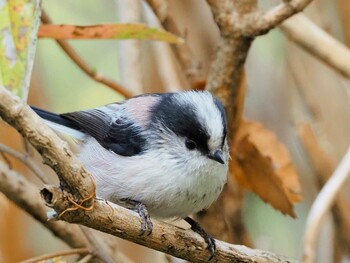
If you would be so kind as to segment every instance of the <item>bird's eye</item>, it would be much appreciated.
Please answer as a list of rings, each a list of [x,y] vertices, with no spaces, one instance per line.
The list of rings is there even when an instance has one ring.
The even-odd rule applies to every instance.
[[[186,147],[190,150],[194,150],[197,146],[197,144],[192,140],[187,139],[185,143]]]

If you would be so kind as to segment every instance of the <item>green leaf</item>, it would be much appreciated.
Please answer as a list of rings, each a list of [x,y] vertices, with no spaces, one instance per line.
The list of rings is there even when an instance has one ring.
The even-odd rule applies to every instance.
[[[40,22],[40,0],[10,0],[0,2],[0,85],[5,87],[24,99],[26,99],[28,95],[29,84],[33,63],[36,45],[37,36],[37,32]]]

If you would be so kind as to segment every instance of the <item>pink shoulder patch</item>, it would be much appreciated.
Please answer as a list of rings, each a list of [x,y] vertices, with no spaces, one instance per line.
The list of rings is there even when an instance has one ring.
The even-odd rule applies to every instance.
[[[138,97],[130,99],[126,102],[125,109],[128,115],[131,116],[141,124],[143,125],[147,125],[149,123],[150,119],[150,110],[155,104],[159,102],[160,98],[156,96],[140,96],[142,97]]]

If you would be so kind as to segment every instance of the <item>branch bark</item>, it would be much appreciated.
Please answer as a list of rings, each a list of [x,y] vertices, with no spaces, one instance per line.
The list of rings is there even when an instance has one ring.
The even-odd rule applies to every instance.
[[[350,148],[348,148],[347,152],[336,169],[331,177],[322,189],[318,195],[312,206],[307,219],[303,241],[303,255],[302,262],[309,263],[315,262],[315,251],[316,239],[319,233],[322,221],[332,205],[335,199],[341,188],[349,177],[350,175]]]
[[[110,258],[112,254],[117,262],[132,263],[126,256],[119,252],[114,251],[110,244],[105,244],[107,243],[100,244],[101,240],[91,240],[95,239],[92,233],[85,233],[83,227],[67,223],[68,222],[60,222],[52,220],[48,220],[46,213],[47,209],[41,199],[39,193],[38,187],[29,181],[22,175],[11,169],[6,165],[0,161],[0,191],[10,200],[39,222],[56,236],[64,241],[68,245],[73,248],[77,248],[90,247],[98,258],[94,257],[90,262],[112,262]]]
[[[219,46],[213,62],[211,68],[207,83],[206,88],[218,97],[223,103],[226,111],[228,123],[228,133],[227,137],[230,145],[234,140],[235,135],[240,126],[242,118],[244,106],[244,101],[246,86],[244,72],[243,68],[247,57],[250,46],[255,37],[266,33],[271,29],[292,15],[304,9],[312,0],[293,0],[285,1],[276,7],[266,12],[262,12],[258,8],[256,0],[236,1],[224,1],[207,0],[212,12],[214,19],[218,26],[221,34]],[[237,187],[230,187],[235,182],[229,182],[227,186],[235,190],[236,213],[232,213],[235,217],[231,218],[232,222],[236,221],[237,225],[244,228],[240,221],[240,205],[242,202],[243,195]],[[224,206],[222,197],[208,210]],[[205,225],[210,231],[213,226]],[[229,193],[224,190],[223,195]]]
[[[202,238],[196,233],[191,230],[185,230],[171,224],[163,223],[153,219],[153,231],[151,235],[147,236],[140,236],[140,222],[137,213],[119,206],[103,201],[97,200],[92,211],[77,210],[66,213],[61,218],[68,222],[81,224],[122,238],[163,252],[193,262],[207,262],[210,256],[210,252],[206,248],[206,244]],[[211,262],[294,262],[283,257],[264,251],[251,249],[244,246],[237,245],[233,245],[216,240],[216,254]],[[56,187],[47,187],[42,191],[42,195],[49,206],[59,213],[65,209],[68,201],[66,195]]]
[[[123,85],[127,86],[131,89],[133,93],[140,94],[144,92],[144,88],[141,63],[142,59],[142,51],[141,44],[140,40],[133,39],[135,40],[127,40],[118,42],[119,48],[118,60],[119,68],[119,73],[121,81]],[[121,0],[115,0],[118,15],[120,22],[129,23],[139,23],[141,19],[141,0],[131,0],[127,1]]]
[[[345,77],[350,78],[350,52],[348,48],[324,31],[310,20],[304,14],[299,14],[280,25],[280,28],[287,37],[307,51],[337,71]]]
[[[299,126],[298,133],[301,140],[309,157],[313,167],[319,183],[320,189],[328,181],[332,173],[336,169],[326,152],[323,151],[318,142],[316,136],[312,130],[310,124],[303,124]],[[336,199],[332,208],[332,212],[335,223],[336,233],[336,237],[335,242],[337,250],[343,251],[349,255],[350,255],[350,209],[347,199],[345,191],[341,191],[338,195]]]
[[[175,226],[153,220],[154,230],[151,236],[139,236],[140,225],[139,218],[134,212],[102,201],[96,201],[92,211],[78,210],[67,212],[62,215],[62,219],[74,223],[78,223],[134,242],[179,257],[195,262],[206,262],[210,256],[204,240],[197,234],[189,230],[184,230]],[[1,87],[0,92],[0,116],[15,127],[43,156],[47,164],[56,170],[61,180],[71,186],[66,188],[76,192],[75,196],[84,196],[89,193],[91,182],[86,171],[65,145],[41,120],[33,111],[10,92]],[[212,262],[228,261],[233,262],[293,262],[288,259],[268,252],[250,249],[243,246],[233,245],[217,240],[217,253]],[[58,215],[72,205],[68,199],[70,194],[57,187],[49,186],[41,192],[48,205],[52,206]],[[75,189],[71,188],[74,184]]]
[[[3,144],[0,144],[0,152],[9,154],[16,158],[22,162],[30,168],[35,175],[45,184],[48,184],[48,179],[38,165],[25,153],[21,153]]]
[[[74,194],[75,199],[79,200],[91,196],[94,194],[95,188],[92,175],[86,171],[79,160],[77,159],[69,148],[67,143],[61,140],[44,122],[44,121],[33,112],[28,105],[21,103],[20,99],[4,88],[0,88],[0,116],[8,123],[17,129],[37,150],[43,158],[45,164],[49,165],[57,174],[59,177],[62,189],[66,190]]]
[[[90,256],[94,252],[87,248],[77,248],[79,249],[74,249],[57,252],[47,254],[33,258],[28,259],[20,262],[18,263],[33,263],[40,262],[55,258],[55,257],[59,257],[75,255],[79,254],[81,255],[90,254]]]
[[[15,171],[10,169],[4,163],[0,162],[0,191],[10,200],[33,217],[51,231],[56,236],[60,238],[73,248],[78,248],[85,247],[89,245],[86,239],[82,235],[79,228],[75,225],[70,225],[64,222],[47,221],[46,210],[47,210],[40,198],[37,187]]]

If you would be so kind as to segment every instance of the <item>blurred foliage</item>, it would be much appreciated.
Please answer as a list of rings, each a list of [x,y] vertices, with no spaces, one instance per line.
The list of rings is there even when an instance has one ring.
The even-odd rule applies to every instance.
[[[35,50],[36,37],[32,38],[37,34],[38,23],[38,12],[36,10],[38,5],[35,0],[14,0],[12,1],[6,1],[0,4],[0,31],[2,32],[0,35],[0,84],[11,90],[21,97],[26,98],[27,96],[29,85],[26,81],[28,78],[26,72],[28,69],[30,76],[33,60],[31,56]]]

